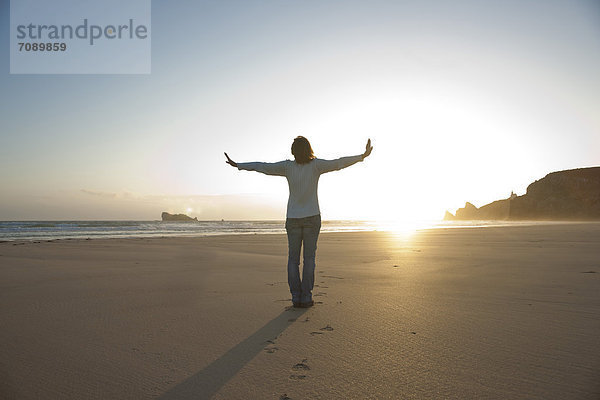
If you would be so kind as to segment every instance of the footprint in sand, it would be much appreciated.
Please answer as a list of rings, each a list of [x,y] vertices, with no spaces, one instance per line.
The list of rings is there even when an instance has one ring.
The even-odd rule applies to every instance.
[[[333,331],[335,329],[332,327],[328,324],[328,325],[324,327],[319,329],[320,331],[316,331],[310,332],[310,335],[314,336],[317,335],[321,335],[325,333],[321,331]]]
[[[293,374],[289,376],[289,379],[294,380],[302,380],[307,378],[307,376],[305,375],[297,375]]]
[[[307,371],[311,369],[306,363],[307,361],[307,359],[303,359],[300,363],[295,364],[292,368],[292,370],[296,370]]]
[[[277,351],[278,349],[279,348],[275,346],[277,337],[273,339],[271,339],[266,341],[267,345],[264,349],[267,353],[271,354]]]
[[[307,360],[308,359],[304,359],[299,363],[295,364],[292,368],[293,371],[303,372],[304,371],[309,371],[310,367],[306,364]],[[292,374],[288,377],[292,380],[302,380],[307,378],[308,376],[304,374],[300,373],[296,373],[298,374]]]
[[[326,292],[320,292],[313,295],[316,297],[317,296],[323,296],[327,294]]]
[[[287,394],[282,394],[279,398],[279,400],[292,400],[292,398],[288,397]]]

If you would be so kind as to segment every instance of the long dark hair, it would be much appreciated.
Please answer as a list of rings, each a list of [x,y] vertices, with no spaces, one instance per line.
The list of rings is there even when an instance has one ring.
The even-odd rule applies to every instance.
[[[302,136],[299,136],[294,139],[294,141],[291,147],[291,151],[295,158],[295,161],[299,164],[307,164],[312,160],[316,158],[313,152],[313,150],[308,139]]]

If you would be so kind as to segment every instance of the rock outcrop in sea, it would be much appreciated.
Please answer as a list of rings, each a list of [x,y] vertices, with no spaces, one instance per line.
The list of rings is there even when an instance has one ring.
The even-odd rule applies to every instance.
[[[509,198],[496,201],[478,208],[467,201],[464,208],[459,208],[454,215],[447,211],[444,220],[600,220],[600,167],[592,167],[554,172],[530,184],[525,195],[519,196],[512,194]]]
[[[164,221],[174,221],[181,222],[194,221],[198,221],[197,218],[198,217],[192,218],[184,214],[171,214],[167,212],[162,212],[161,217],[163,222]]]

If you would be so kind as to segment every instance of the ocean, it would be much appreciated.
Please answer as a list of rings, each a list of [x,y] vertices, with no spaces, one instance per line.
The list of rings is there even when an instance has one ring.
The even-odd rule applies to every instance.
[[[0,221],[0,241],[28,240],[41,240],[89,238],[169,237],[174,236],[201,236],[235,234],[262,234],[285,233],[285,221],[269,221],[215,221],[181,222],[149,221]],[[321,231],[327,232],[375,230],[375,224],[362,221],[323,221]]]
[[[147,221],[0,221],[0,241],[72,239],[159,237],[188,236],[202,236],[236,234],[276,234],[285,233],[285,221],[266,220],[264,221],[215,221],[181,222]],[[326,220],[322,222],[321,232],[379,231],[398,232],[407,232],[424,229],[475,227],[486,226],[490,227],[539,224],[540,222],[467,221],[431,221],[416,223],[397,223],[370,221]]]

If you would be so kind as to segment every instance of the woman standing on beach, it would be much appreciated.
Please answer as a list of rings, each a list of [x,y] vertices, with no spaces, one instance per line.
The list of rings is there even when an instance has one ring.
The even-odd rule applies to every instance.
[[[256,171],[269,175],[284,176],[288,179],[289,195],[287,207],[286,228],[289,249],[288,262],[288,281],[294,307],[307,308],[313,306],[312,293],[314,282],[315,258],[318,237],[321,225],[321,219],[317,193],[318,181],[321,174],[342,169],[364,160],[371,152],[373,148],[369,139],[364,153],[360,155],[339,158],[334,160],[327,160],[316,158],[309,142],[305,137],[299,136],[294,139],[291,149],[295,161],[287,160],[274,163],[253,162],[243,163],[236,163],[225,153],[227,159],[226,163],[241,170]],[[303,255],[304,262],[302,280],[299,271],[301,246],[304,246]]]

